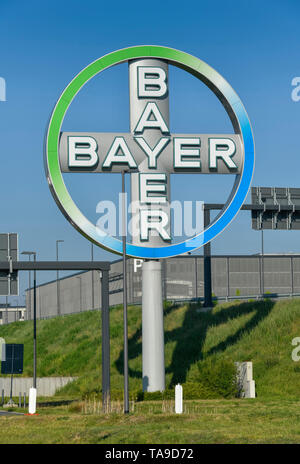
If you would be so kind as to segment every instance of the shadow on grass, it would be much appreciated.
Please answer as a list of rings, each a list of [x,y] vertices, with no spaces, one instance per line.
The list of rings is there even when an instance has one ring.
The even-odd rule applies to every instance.
[[[137,358],[142,354],[142,344],[140,340],[142,336],[142,328],[140,327],[128,341],[128,356],[129,360]],[[119,373],[123,375],[124,373],[123,365],[124,359],[124,350],[121,350],[118,358],[115,363],[115,365]],[[129,376],[133,378],[142,378],[142,371],[138,370],[131,369],[129,365]],[[165,317],[177,308],[178,310],[178,305],[171,305],[164,309],[164,317]]]
[[[181,326],[171,331],[165,331],[165,344],[176,341],[176,345],[172,355],[171,364],[166,368],[166,373],[171,373],[172,375],[170,386],[185,382],[190,368],[193,364],[203,359],[203,348],[208,330],[212,327],[216,327],[241,316],[254,312],[253,316],[246,324],[224,340],[213,347],[205,354],[205,357],[225,351],[228,347],[233,345],[246,333],[254,329],[261,321],[267,317],[274,305],[274,301],[269,300],[257,302],[249,302],[228,306],[215,313],[208,312],[199,314],[196,310],[197,306],[194,304],[190,304],[185,314],[184,320]],[[129,360],[134,359],[141,355],[142,351],[142,345],[140,341],[142,330],[140,327],[128,341]],[[116,362],[116,366],[119,372],[123,375],[123,349]],[[129,369],[129,377],[142,378],[142,372],[138,370]],[[177,308],[177,306],[171,306],[164,311],[165,317]]]
[[[65,400],[47,401],[38,401],[37,403],[37,407],[52,407],[63,406],[67,406],[73,403],[78,401],[78,399],[74,399],[70,400]]]

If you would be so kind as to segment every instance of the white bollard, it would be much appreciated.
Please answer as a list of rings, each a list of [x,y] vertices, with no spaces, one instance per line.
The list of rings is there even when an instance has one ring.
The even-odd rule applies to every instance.
[[[255,382],[253,379],[253,366],[252,362],[239,362],[235,363],[237,370],[237,377],[240,396],[243,398],[256,398],[255,391]]]
[[[37,392],[36,388],[30,388],[29,393],[29,414],[35,414],[36,412],[36,400]]]
[[[245,392],[245,398],[254,398],[256,397],[255,392],[255,381],[253,380],[249,380],[246,385]]]
[[[181,385],[179,384],[177,384],[175,388],[175,413],[177,414],[181,414],[183,411],[183,390]]]

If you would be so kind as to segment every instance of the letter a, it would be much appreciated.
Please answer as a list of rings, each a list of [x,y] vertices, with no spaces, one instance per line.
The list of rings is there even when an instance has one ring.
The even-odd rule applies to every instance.
[[[134,131],[136,133],[143,133],[144,129],[156,128],[160,128],[162,133],[169,133],[169,129],[166,124],[155,102],[148,102],[136,127]],[[150,119],[152,115],[154,119]]]
[[[131,168],[136,168],[137,166],[135,161],[129,149],[124,138],[120,136],[121,137],[115,137],[112,146],[111,146],[102,166],[102,168],[107,169],[111,169],[112,164],[127,164]],[[117,153],[121,150],[121,154]]]

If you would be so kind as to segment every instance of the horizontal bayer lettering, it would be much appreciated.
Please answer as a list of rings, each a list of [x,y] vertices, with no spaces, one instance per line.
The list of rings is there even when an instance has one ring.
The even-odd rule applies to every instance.
[[[142,171],[155,171],[158,159],[165,173],[198,173],[209,174],[213,173],[222,174],[238,174],[242,172],[243,162],[242,143],[239,135],[235,134],[175,134],[168,136],[164,135],[152,146],[147,143],[147,138],[140,135],[133,135],[129,133],[94,133],[62,132],[60,140],[59,151],[61,172],[107,172],[118,173],[124,169],[137,169],[142,162],[147,158],[146,169],[144,162]]]

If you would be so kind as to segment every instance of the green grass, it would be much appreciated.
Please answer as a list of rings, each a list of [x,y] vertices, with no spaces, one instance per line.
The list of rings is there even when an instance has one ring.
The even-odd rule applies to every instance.
[[[206,443],[213,444],[230,443],[300,443],[300,402],[292,400],[234,400],[210,400],[185,402],[185,413],[181,415],[162,411],[162,403],[137,403],[135,413],[127,415],[114,413],[109,415],[97,414],[86,414],[81,412],[81,405],[74,405],[56,408],[38,408],[39,416],[13,416],[0,418],[1,428],[6,431],[0,437],[0,443],[11,443],[15,444],[24,443],[47,443],[56,444],[60,443],[143,444],[183,444]]]
[[[300,299],[282,301],[238,302],[218,305],[209,313],[197,312],[197,305],[167,306],[165,310],[165,350],[167,387],[179,383],[199,381],[199,370],[197,364],[210,360],[253,361],[254,371],[258,399],[284,399],[295,400],[299,398],[300,386],[300,364],[291,360],[291,353],[293,348],[291,344],[293,338],[300,335]],[[78,380],[63,389],[64,396],[77,397],[90,393],[99,393],[101,386],[101,319],[99,311],[91,311],[59,318],[37,321],[37,347],[38,359],[37,372],[38,376],[79,376]],[[129,362],[130,390],[135,391],[141,388],[142,381],[141,342],[141,307],[130,307],[128,313],[129,339]],[[111,326],[111,385],[113,390],[123,390],[123,357],[122,344],[123,316],[122,307],[117,307],[110,310]],[[0,337],[4,337],[8,343],[16,342],[25,344],[24,356],[24,376],[32,376],[32,322],[19,322],[0,327]]]

